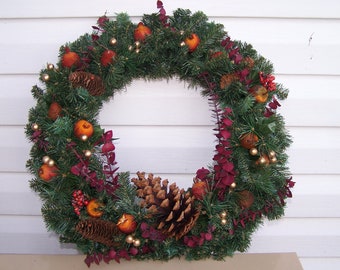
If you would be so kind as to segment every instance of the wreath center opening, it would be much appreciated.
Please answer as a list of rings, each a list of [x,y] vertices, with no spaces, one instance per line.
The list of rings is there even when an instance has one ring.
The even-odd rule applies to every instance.
[[[131,85],[127,86],[125,91],[117,93],[112,100],[104,105],[99,116],[100,121],[105,129],[113,130],[115,141],[117,160],[120,171],[127,171],[136,172],[142,169],[147,172],[154,172],[160,175],[169,174],[177,174],[179,178],[176,182],[182,186],[189,187],[192,183],[192,178],[197,169],[207,164],[211,164],[215,139],[211,132],[214,124],[212,120],[208,102],[201,94],[201,89],[189,89],[187,83],[175,78],[170,80],[165,79],[148,81],[142,80],[134,80]]]

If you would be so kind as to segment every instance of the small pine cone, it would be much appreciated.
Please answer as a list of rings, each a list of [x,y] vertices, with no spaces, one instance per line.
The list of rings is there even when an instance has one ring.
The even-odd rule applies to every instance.
[[[86,219],[88,220],[83,220],[79,221],[75,228],[77,232],[81,234],[84,238],[97,242],[101,243],[109,247],[112,247],[117,245],[115,241],[114,240],[114,236],[120,234],[119,230],[114,222],[98,219]]]
[[[87,89],[89,93],[93,96],[97,96],[102,95],[105,91],[105,87],[103,82],[101,78],[98,76],[88,72],[81,71],[77,71],[72,73],[69,75],[69,80],[74,88],[81,87]]]
[[[146,207],[150,213],[157,217],[157,223],[156,227],[169,237],[175,237],[177,240],[181,238],[189,232],[195,224],[200,214],[200,210],[194,206],[194,197],[190,192],[186,192],[182,189],[179,189],[175,183],[169,185],[169,181],[167,179],[162,181],[161,177],[155,177],[151,173],[146,177],[145,172],[137,172],[138,178],[133,178],[132,181],[137,187],[137,196],[141,198],[141,206]]]
[[[245,57],[243,60],[244,65],[245,64],[248,69],[252,69],[254,66],[255,62],[253,58],[249,57]]]
[[[220,84],[220,88],[223,89],[227,88],[231,83],[238,80],[238,78],[237,74],[231,73],[233,74],[226,74],[221,77]]]

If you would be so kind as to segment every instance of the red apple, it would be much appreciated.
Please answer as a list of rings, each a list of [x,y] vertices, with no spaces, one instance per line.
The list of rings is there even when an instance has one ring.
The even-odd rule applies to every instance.
[[[105,67],[114,62],[114,58],[116,57],[117,53],[111,50],[106,50],[102,53],[101,60],[101,64]]]
[[[79,63],[80,59],[79,55],[77,53],[70,51],[68,52],[67,52],[63,55],[62,60],[61,62],[63,67],[67,67],[69,68]]]

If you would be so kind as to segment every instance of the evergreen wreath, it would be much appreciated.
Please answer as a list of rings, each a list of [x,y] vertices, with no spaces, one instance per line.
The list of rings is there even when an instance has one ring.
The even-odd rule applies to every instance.
[[[105,16],[99,18],[92,34],[86,34],[60,48],[59,62],[56,67],[50,63],[39,73],[43,86],[33,85],[32,94],[37,101],[36,106],[29,111],[29,121],[25,130],[27,136],[33,144],[27,166],[34,176],[29,185],[43,200],[42,214],[48,230],[56,232],[63,243],[75,243],[78,249],[87,255],[85,260],[87,264],[134,258],[139,259],[169,260],[174,257],[184,256],[189,260],[208,258],[220,260],[236,251],[245,251],[250,244],[252,234],[262,223],[264,218],[276,219],[284,215],[285,200],[292,195],[290,189],[295,185],[288,174],[286,149],[292,141],[285,128],[284,118],[275,110],[281,105],[278,101],[287,98],[288,90],[274,81],[272,64],[260,55],[248,44],[232,40],[224,30],[224,25],[209,22],[205,13],[178,9],[170,16],[166,15],[162,2],[157,0],[159,12],[144,16],[138,24],[131,22],[128,14],[118,14],[113,21]],[[113,95],[139,77],[146,80],[167,79],[174,77],[187,82],[193,87],[200,87],[211,106],[215,122],[216,147],[211,165],[197,170],[191,187],[185,190],[165,179],[141,172],[131,179],[128,172],[119,172],[115,156],[114,140],[112,131],[104,131],[98,122],[97,117],[103,103],[109,101]]]

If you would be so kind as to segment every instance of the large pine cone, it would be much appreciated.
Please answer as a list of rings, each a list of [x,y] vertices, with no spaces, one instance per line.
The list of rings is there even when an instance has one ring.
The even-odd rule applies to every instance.
[[[160,177],[154,177],[153,174],[149,174],[146,179],[144,172],[137,172],[138,178],[133,178],[132,181],[137,187],[137,196],[142,199],[141,204],[144,208],[145,206],[151,214],[157,217],[157,228],[169,237],[174,237],[178,240],[188,233],[194,226],[200,214],[200,209],[194,207],[194,197],[190,192],[186,192],[182,189],[179,189],[175,183],[169,185],[169,181],[166,179],[162,181]]]

